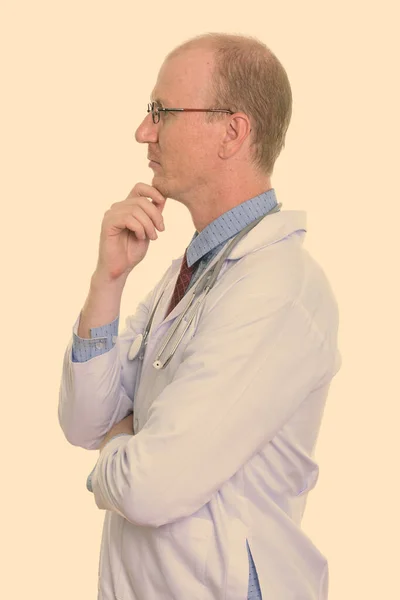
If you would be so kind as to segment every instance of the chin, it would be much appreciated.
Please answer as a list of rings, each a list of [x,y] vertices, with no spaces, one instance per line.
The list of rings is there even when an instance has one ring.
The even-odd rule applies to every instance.
[[[156,174],[153,175],[152,183],[151,185],[155,188],[166,198],[172,198],[173,200],[173,191],[167,181],[162,177]]]
[[[151,185],[157,189],[165,198],[169,198],[185,204],[183,200],[184,196],[182,188],[182,184],[180,187],[175,181],[171,181],[162,175],[157,173],[154,173]]]
[[[158,173],[154,173],[151,185],[157,189],[165,198],[170,198],[175,199],[176,190],[172,184],[164,177]]]

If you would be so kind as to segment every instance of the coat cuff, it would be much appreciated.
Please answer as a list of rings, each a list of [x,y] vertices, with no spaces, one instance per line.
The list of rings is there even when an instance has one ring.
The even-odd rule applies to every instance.
[[[115,474],[113,471],[113,456],[117,453],[119,449],[127,445],[133,434],[123,433],[115,435],[108,441],[102,450],[96,465],[89,477],[91,477],[91,485],[96,504],[99,509],[115,511],[123,517],[125,516],[117,509],[114,499],[113,489],[120,495],[120,491],[116,489],[122,483],[115,480]]]

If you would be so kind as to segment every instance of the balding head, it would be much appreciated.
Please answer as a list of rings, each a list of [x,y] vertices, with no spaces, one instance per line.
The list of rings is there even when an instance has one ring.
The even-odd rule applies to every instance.
[[[173,49],[167,57],[179,56],[180,53],[190,49],[203,49],[212,53],[214,66],[208,88],[209,99],[212,104],[218,103],[235,111],[243,111],[249,117],[252,127],[252,163],[260,173],[268,176],[272,174],[275,162],[284,147],[286,134],[292,114],[292,96],[290,83],[286,71],[274,53],[256,37],[221,33],[208,33],[190,39]],[[219,113],[206,115],[207,122],[212,122],[223,118]]]

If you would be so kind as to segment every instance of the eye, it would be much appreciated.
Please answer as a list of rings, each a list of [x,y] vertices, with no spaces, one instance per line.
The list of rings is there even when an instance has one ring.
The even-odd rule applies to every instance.
[[[169,120],[171,114],[174,114],[169,111],[160,111],[160,115],[163,120]]]

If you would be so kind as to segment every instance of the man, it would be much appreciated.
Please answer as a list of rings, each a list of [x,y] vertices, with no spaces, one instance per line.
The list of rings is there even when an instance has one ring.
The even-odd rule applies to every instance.
[[[153,91],[149,111],[136,133],[136,141],[147,145],[154,176],[151,185],[137,183],[126,200],[113,204],[102,220],[98,263],[92,277],[89,295],[73,329],[73,336],[65,355],[59,402],[59,421],[67,439],[76,446],[100,450],[99,459],[87,482],[99,508],[106,510],[100,559],[99,596],[102,600],[204,599],[325,600],[328,592],[328,562],[300,529],[307,494],[316,484],[319,469],[312,457],[330,384],[342,361],[337,346],[338,314],[336,301],[322,270],[303,247],[306,223],[303,211],[280,211],[270,179],[275,161],[283,147],[293,102],[287,74],[274,54],[255,38],[210,33],[184,43],[166,58]],[[167,197],[187,206],[196,230],[183,258],[175,259],[158,284],[145,297],[119,336],[118,325],[121,297],[128,276],[146,254],[151,239],[164,229],[162,213]],[[181,338],[174,352],[160,350],[168,335],[190,305],[191,293],[219,259],[222,268],[215,282]],[[234,237],[236,245],[220,260]]]

